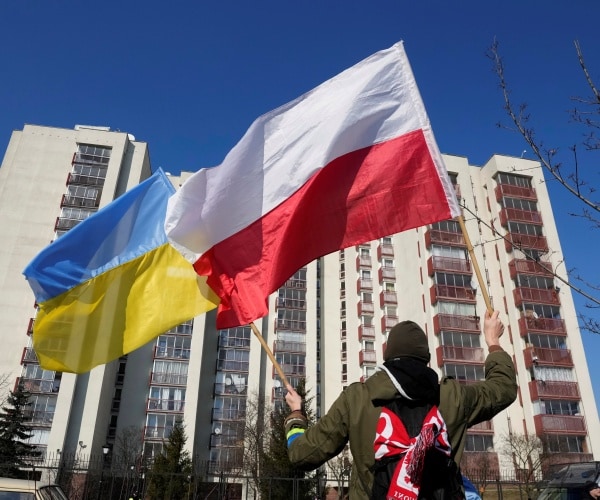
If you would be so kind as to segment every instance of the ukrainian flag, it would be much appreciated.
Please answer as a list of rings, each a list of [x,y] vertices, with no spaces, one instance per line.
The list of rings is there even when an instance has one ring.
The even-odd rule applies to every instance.
[[[189,262],[168,243],[164,229],[167,200],[176,191],[162,170],[158,170],[155,174],[102,209],[53,242],[34,258],[23,272],[33,290],[39,308],[33,330],[33,346],[43,369],[77,373],[89,371],[95,366],[111,361],[138,348],[175,326],[215,307],[219,299],[206,284],[206,278],[198,276]]]

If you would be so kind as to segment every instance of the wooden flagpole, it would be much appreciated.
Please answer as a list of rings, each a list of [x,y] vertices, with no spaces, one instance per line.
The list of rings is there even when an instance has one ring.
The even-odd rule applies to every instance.
[[[254,323],[255,322],[251,322],[250,326],[254,334],[258,339],[274,366],[281,379],[284,386],[285,387],[289,385],[289,383],[281,367],[275,358],[271,350],[258,329]]]
[[[491,301],[487,289],[487,285],[484,281],[477,261],[474,252],[470,239],[465,226],[463,215],[459,215],[457,219],[461,228],[462,233],[465,240],[471,261],[476,274],[477,279],[488,311],[491,316],[494,310],[492,306]]]

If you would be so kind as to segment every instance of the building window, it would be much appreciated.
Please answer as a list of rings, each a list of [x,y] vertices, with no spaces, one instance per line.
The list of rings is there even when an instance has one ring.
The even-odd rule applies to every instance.
[[[517,198],[503,197],[503,204],[505,208],[511,208],[525,211],[538,212],[537,204],[535,201]]]
[[[553,453],[584,453],[584,437],[580,436],[549,435],[548,435],[544,436],[544,443],[548,452]]]
[[[510,174],[503,172],[499,172],[496,179],[498,184],[507,184],[520,187],[527,188],[531,188],[532,186],[530,177],[527,177],[518,175]]]
[[[471,288],[472,276],[467,274],[456,274],[436,272],[434,275],[434,280],[436,284],[456,287]]]
[[[445,376],[452,377],[460,381],[475,381],[484,379],[484,368],[479,366],[462,365],[448,364],[444,364],[444,371]]]
[[[460,233],[462,232],[460,226],[458,222],[453,220],[447,220],[443,221],[437,222],[431,225],[434,230],[438,230],[446,232]]]
[[[465,451],[476,452],[480,452],[493,451],[493,436],[488,435],[472,434],[467,434],[466,439],[465,447]]]
[[[441,339],[442,345],[449,346],[476,348],[480,348],[480,336],[466,333],[446,331],[442,331],[441,334]]]
[[[538,225],[520,222],[508,221],[508,231],[513,234],[517,234],[535,236],[543,236],[542,226]]]

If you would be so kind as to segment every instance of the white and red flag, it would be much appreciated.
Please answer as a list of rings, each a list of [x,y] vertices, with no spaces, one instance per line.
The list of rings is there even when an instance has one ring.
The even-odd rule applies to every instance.
[[[291,102],[258,118],[219,166],[200,170],[191,176],[169,201],[165,229],[170,242],[192,262],[198,274],[207,277],[207,282],[220,298],[216,328],[226,328],[247,324],[267,314],[267,298],[297,270],[314,259],[340,249],[459,215],[459,206],[437,145],[403,45],[400,41],[390,48],[376,53]]]

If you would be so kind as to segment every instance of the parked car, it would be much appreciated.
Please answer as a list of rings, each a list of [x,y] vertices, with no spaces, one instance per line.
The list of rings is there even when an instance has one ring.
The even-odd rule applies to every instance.
[[[600,482],[600,462],[581,462],[554,466],[548,477],[546,485],[537,500],[587,500],[591,498],[587,492],[592,484]]]
[[[0,500],[69,500],[59,485],[54,484],[44,484],[43,482],[24,479],[4,478],[0,477]]]

